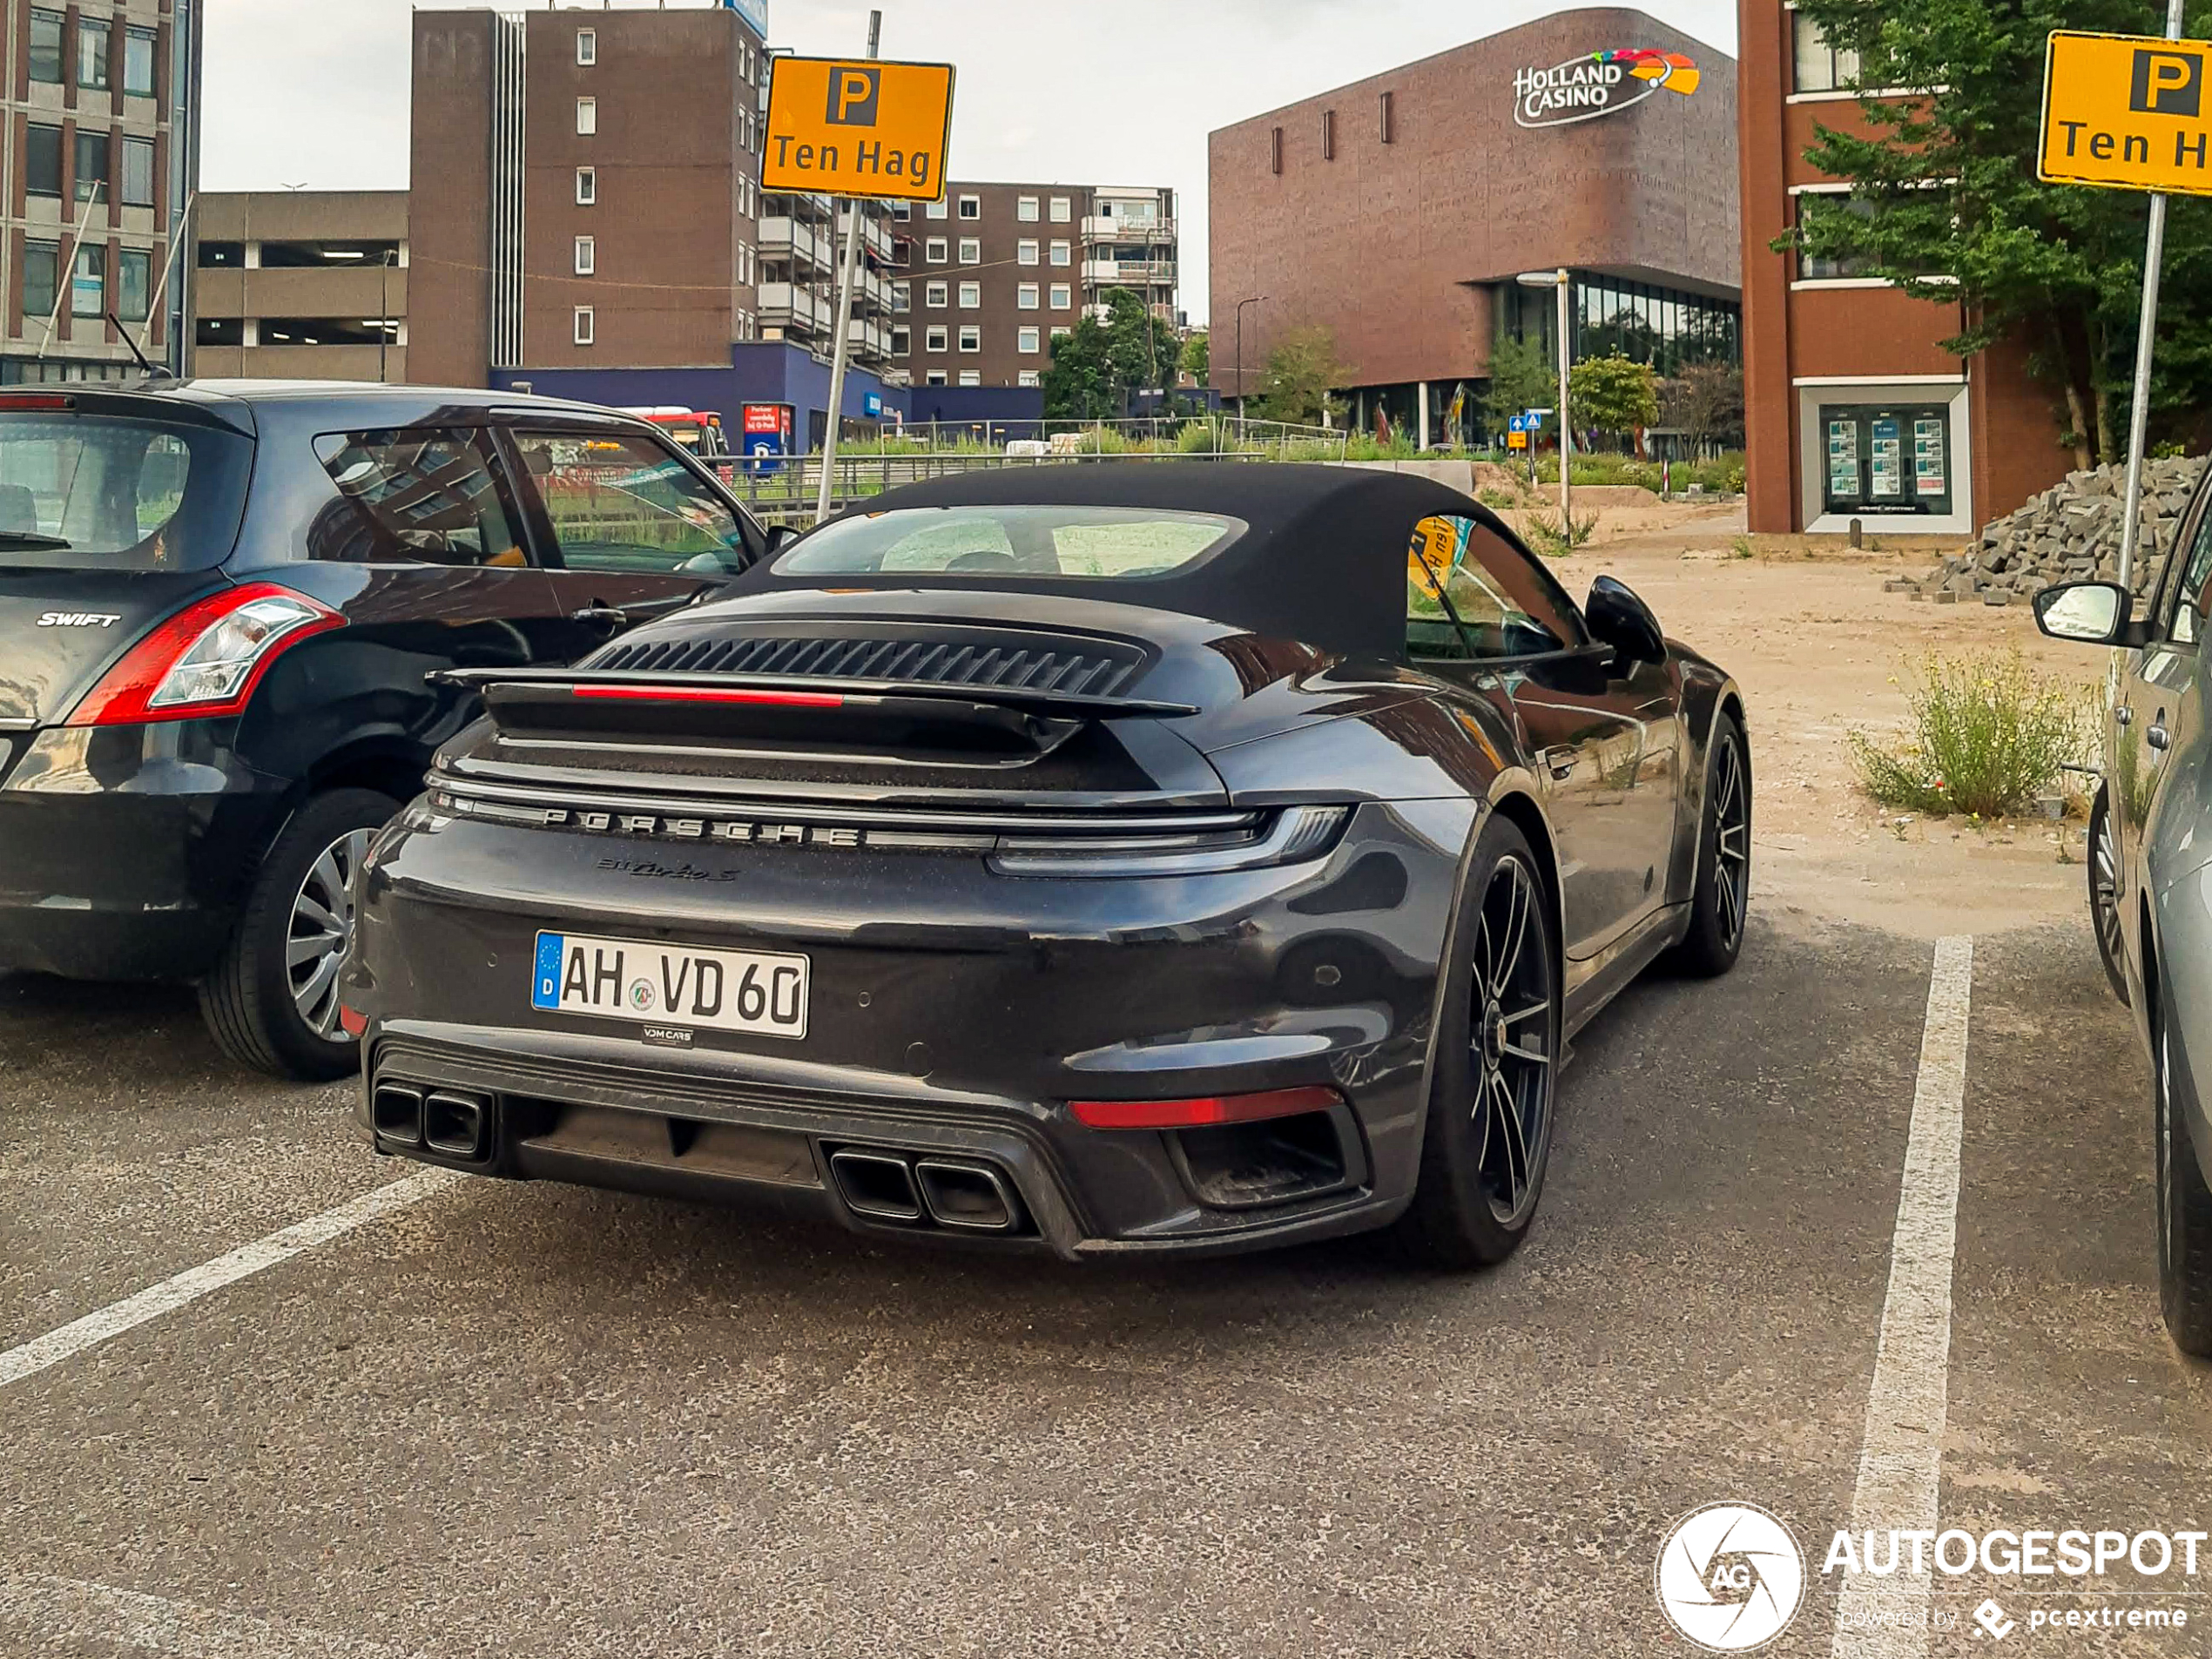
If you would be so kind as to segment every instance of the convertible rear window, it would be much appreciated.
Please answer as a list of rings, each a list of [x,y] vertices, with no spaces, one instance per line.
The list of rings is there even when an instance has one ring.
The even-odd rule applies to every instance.
[[[910,509],[844,520],[813,533],[776,562],[774,574],[785,577],[905,573],[1018,578],[1126,580],[1179,574],[1212,556],[1246,529],[1244,521],[1223,516],[1146,509],[1058,505]]]
[[[253,442],[240,434],[199,424],[58,410],[20,414],[0,411],[0,568],[130,572],[201,570],[219,564],[227,556],[237,536],[253,456]]]

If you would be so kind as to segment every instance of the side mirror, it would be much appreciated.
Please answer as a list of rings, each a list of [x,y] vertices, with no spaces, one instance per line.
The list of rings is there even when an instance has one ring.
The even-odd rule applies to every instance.
[[[1595,639],[1615,648],[1618,662],[1631,664],[1636,662],[1663,663],[1667,648],[1655,613],[1629,587],[1611,577],[1600,576],[1594,583],[1585,606],[1585,618]]]
[[[801,537],[803,532],[786,523],[778,523],[768,528],[766,537],[766,557],[772,559]]]
[[[2036,595],[2033,602],[2038,629],[2049,637],[2070,642],[2104,645],[2122,645],[2133,643],[2132,601],[2128,590],[2114,583],[2080,582],[2047,588]]]

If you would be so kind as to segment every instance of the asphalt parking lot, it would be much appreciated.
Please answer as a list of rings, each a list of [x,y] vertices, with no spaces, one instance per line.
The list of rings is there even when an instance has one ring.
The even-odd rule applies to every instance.
[[[1855,927],[1778,927],[1757,914],[1739,971],[1716,984],[1647,979],[1578,1039],[1543,1215],[1521,1254],[1487,1278],[1425,1278],[1372,1243],[1136,1269],[880,1248],[817,1226],[556,1187],[449,1183],[150,1318],[44,1361],[42,1338],[415,1170],[374,1161],[345,1119],[350,1095],[244,1080],[219,1060],[179,994],[0,979],[0,1654],[280,1656],[705,1654],[1528,1655],[1683,1653],[1652,1594],[1658,1543],[1675,1516],[1719,1499],[1762,1504],[1791,1526],[1817,1575],[1778,1653],[1944,1652],[1979,1636],[1966,1612],[1993,1594],[2020,1626],[2005,1649],[2202,1653],[2202,1631],[2031,1632],[2030,1609],[2107,1603],[1973,1575],[1934,1582],[1934,1607],[1959,1622],[1908,1649],[1837,1637],[1838,1595],[1818,1558],[1852,1514],[1869,1436],[1926,1435],[1946,1527],[2204,1527],[2212,1486],[2212,1373],[2170,1348],[2155,1305],[2146,1068],[2080,922],[1973,940],[1947,1328],[1935,1351],[1938,1423],[1871,1421],[1887,1305],[1936,956],[1930,941]],[[2161,1602],[2212,1613],[2211,1572]]]

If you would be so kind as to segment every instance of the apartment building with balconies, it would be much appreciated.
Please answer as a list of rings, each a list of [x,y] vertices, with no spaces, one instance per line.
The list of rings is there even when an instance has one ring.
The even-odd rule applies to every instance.
[[[1050,359],[1051,340],[1069,332],[1086,312],[1103,315],[1112,288],[1130,288],[1158,315],[1177,320],[1178,260],[1175,192],[1167,188],[953,181],[936,204],[894,204],[890,354],[915,388],[1039,388]]]
[[[139,374],[134,347],[152,361],[180,370],[192,272],[178,255],[198,176],[201,0],[71,0],[65,5],[0,0],[0,102],[5,105],[7,138],[0,152],[0,383],[118,379]]]

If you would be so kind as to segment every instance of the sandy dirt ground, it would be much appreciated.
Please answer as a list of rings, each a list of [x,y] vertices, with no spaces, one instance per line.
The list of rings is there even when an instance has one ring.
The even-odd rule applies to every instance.
[[[1602,512],[1594,543],[1554,567],[1578,598],[1598,574],[1613,574],[1647,599],[1669,635],[1705,653],[1735,676],[1745,692],[1757,782],[1754,894],[1764,914],[1804,926],[1851,921],[1925,937],[2085,919],[2082,822],[2020,819],[1979,828],[1880,810],[1855,786],[1844,740],[1848,730],[1898,731],[1905,725],[1910,666],[1925,652],[2020,649],[2037,671],[2092,686],[2105,671],[2104,654],[2045,639],[2025,605],[1938,604],[1881,591],[1885,577],[1935,563],[1936,546],[1889,543],[1855,553],[1838,543],[1744,537],[1742,506],[1718,508],[1656,507]]]

